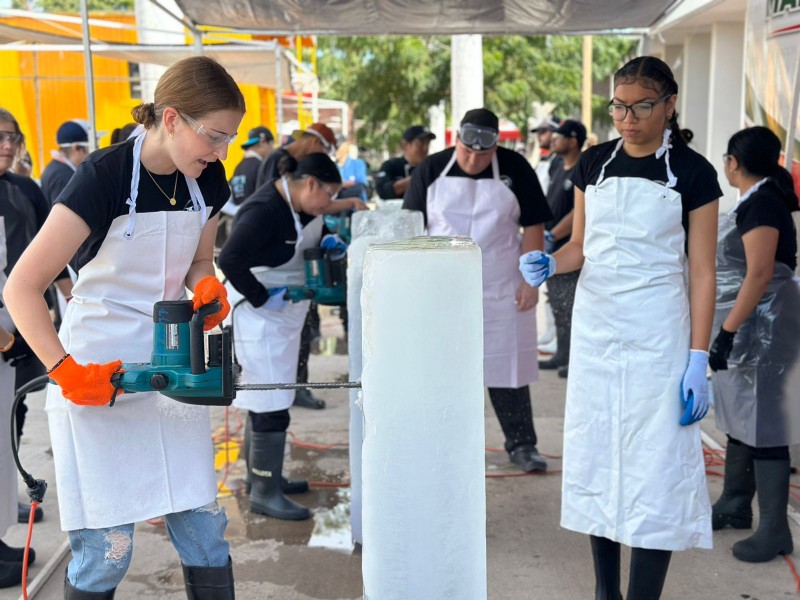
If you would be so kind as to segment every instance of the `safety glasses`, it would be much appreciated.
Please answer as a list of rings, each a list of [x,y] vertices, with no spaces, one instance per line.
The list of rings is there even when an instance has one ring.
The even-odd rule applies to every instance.
[[[21,140],[23,136],[19,133],[13,132],[0,132],[0,145],[7,143],[14,145],[18,144]]]
[[[231,135],[227,134],[214,134],[207,132],[204,126],[189,116],[179,112],[178,113],[181,117],[200,137],[205,139],[212,148],[216,149],[226,145],[231,145],[237,137],[237,132]]]
[[[469,124],[465,124],[460,127],[459,134],[459,139],[464,145],[473,150],[487,150],[496,146],[498,138],[498,131],[492,129],[479,127]]]
[[[331,201],[337,200],[340,190],[333,190],[328,186],[320,181],[318,179],[314,178],[317,183],[320,187],[329,197]]]

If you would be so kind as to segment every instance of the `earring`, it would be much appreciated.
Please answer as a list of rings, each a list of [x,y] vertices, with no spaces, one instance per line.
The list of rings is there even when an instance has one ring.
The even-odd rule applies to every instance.
[[[174,139],[174,131],[170,132],[168,133],[170,134],[168,134],[171,141]]]

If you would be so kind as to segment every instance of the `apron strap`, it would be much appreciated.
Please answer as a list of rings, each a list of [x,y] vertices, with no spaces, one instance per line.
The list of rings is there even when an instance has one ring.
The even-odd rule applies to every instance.
[[[662,144],[656,152],[656,159],[660,158],[664,155],[668,179],[666,186],[668,188],[674,188],[677,183],[677,178],[672,171],[670,165],[670,154],[669,149],[673,147],[670,141],[672,133],[671,129],[667,128],[663,133]]]
[[[198,184],[196,179],[189,177],[184,174],[184,177],[187,183],[194,210],[201,212],[201,228],[205,225],[208,219],[208,211]]]
[[[767,182],[769,178],[766,177],[756,183],[747,190],[737,201],[733,208],[728,212],[734,213],[742,203],[755,193]]]
[[[495,152],[492,157],[492,161],[491,163],[492,167],[493,179],[498,180],[500,179],[499,172],[499,166],[497,157],[497,153]],[[454,154],[455,157],[455,151]]]
[[[605,170],[608,164],[612,162],[616,156],[619,150],[622,146],[623,142],[622,138],[620,138],[615,147],[610,157],[602,166],[600,174],[596,183],[595,184],[596,187],[600,185],[604,179],[605,175]]]
[[[138,135],[134,143],[133,154],[132,174],[130,188],[130,195],[126,202],[129,207],[129,217],[127,226],[124,235],[124,239],[132,239],[135,226],[136,215],[135,211],[138,194],[138,189],[140,178],[141,163],[140,160],[142,143],[147,134],[146,130]]]

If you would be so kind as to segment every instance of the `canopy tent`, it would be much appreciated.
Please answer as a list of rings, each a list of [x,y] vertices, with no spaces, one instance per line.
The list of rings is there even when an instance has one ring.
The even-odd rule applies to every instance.
[[[290,69],[290,61],[294,61],[294,57],[274,41],[248,41],[232,43],[206,44],[203,48],[203,54],[214,58],[224,66],[237,81],[287,92],[293,90]],[[26,51],[30,52],[67,51],[83,52],[85,48],[81,37],[32,30],[16,23],[13,19],[0,22],[0,51]],[[165,66],[197,53],[196,46],[188,44],[125,44],[93,41],[89,48],[92,54],[108,58],[113,58],[135,63],[150,63]],[[40,17],[46,19],[48,14]]]
[[[412,34],[424,35],[481,34],[506,34],[583,33],[648,27],[656,23],[677,0],[438,0],[215,0],[176,0],[183,13],[195,23],[236,28],[244,31],[257,30],[261,32],[348,35]]]

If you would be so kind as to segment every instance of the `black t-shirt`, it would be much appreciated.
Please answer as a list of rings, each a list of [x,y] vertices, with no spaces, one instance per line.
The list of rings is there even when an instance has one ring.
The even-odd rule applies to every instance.
[[[398,197],[393,188],[394,182],[404,178],[412,174],[415,169],[404,156],[392,158],[386,161],[382,164],[376,177],[375,184],[378,195],[383,199],[396,199]]]
[[[67,165],[57,160],[52,160],[47,166],[42,173],[41,182],[42,190],[45,197],[52,206],[57,200],[59,195],[76,172]]]
[[[289,261],[294,255],[297,239],[297,234],[291,210],[288,204],[278,192],[275,185],[281,185],[279,180],[261,186],[249,197],[236,214],[231,233],[218,258],[218,265],[232,285],[254,306],[258,307],[265,303],[268,298],[268,292],[249,270],[255,267],[277,267]],[[298,216],[303,227],[313,220],[313,216],[300,212]]]
[[[518,153],[498,146],[497,157],[500,178],[516,196],[520,206],[520,226],[526,227],[546,222],[552,217],[537,177],[533,169],[524,157]],[[403,208],[422,211],[427,224],[427,189],[442,173],[452,157],[456,148],[450,148],[427,157],[414,172],[411,182],[404,196]],[[475,175],[468,175],[461,170],[456,160],[448,173],[448,177],[469,177],[473,179],[493,178],[493,173],[491,163],[482,173]]]
[[[234,204],[239,205],[249,196],[255,191],[259,167],[261,166],[262,161],[259,157],[249,156],[243,159],[237,166],[230,181],[231,192]]]
[[[4,219],[7,257],[6,274],[10,273],[21,255],[41,228],[47,218],[50,207],[41,190],[32,179],[8,171],[0,176],[0,214]],[[57,279],[68,276],[64,271]]]
[[[259,166],[256,184],[257,188],[282,176],[286,173],[295,171],[297,167],[297,162],[283,146],[271,153]]]
[[[670,152],[670,166],[673,173],[677,178],[677,184],[673,189],[680,194],[683,209],[682,222],[685,231],[688,231],[688,213],[719,198],[722,194],[714,168],[704,157],[690,148],[684,142],[674,142]],[[656,158],[655,154],[639,158],[629,157],[621,146],[616,156],[606,167],[604,177],[633,177],[647,179],[664,185],[667,180],[666,164],[664,158]],[[582,153],[574,170],[572,179],[578,189],[585,191],[588,186],[596,183],[603,165],[610,157],[619,140],[612,141],[591,147]]]
[[[736,223],[738,232],[742,235],[757,227],[766,226],[778,229],[779,235],[775,260],[784,263],[794,270],[797,265],[797,248],[796,231],[790,211],[774,183],[769,181],[760,188],[736,208]]]
[[[70,263],[76,272],[94,258],[103,242],[114,219],[129,212],[127,201],[130,196],[134,139],[92,153],[84,161],[59,197],[58,202],[63,204],[85,221],[91,233],[78,250]],[[141,213],[192,210],[192,203],[185,177],[181,173],[166,175],[151,174],[163,191],[169,194],[175,189],[176,206],[172,206],[150,177],[144,167],[140,165],[140,172],[136,212]],[[223,165],[218,161],[208,164],[198,178],[197,182],[208,210],[208,219],[212,218],[229,199],[230,193]]]
[[[550,209],[554,217],[545,223],[545,229],[550,230],[554,227],[567,215],[574,209],[574,185],[571,177],[575,167],[574,166],[568,170],[563,168],[563,160],[556,161],[557,168],[550,170],[550,180],[547,195],[547,201]],[[556,241],[554,251],[561,247],[569,241],[570,235]]]

